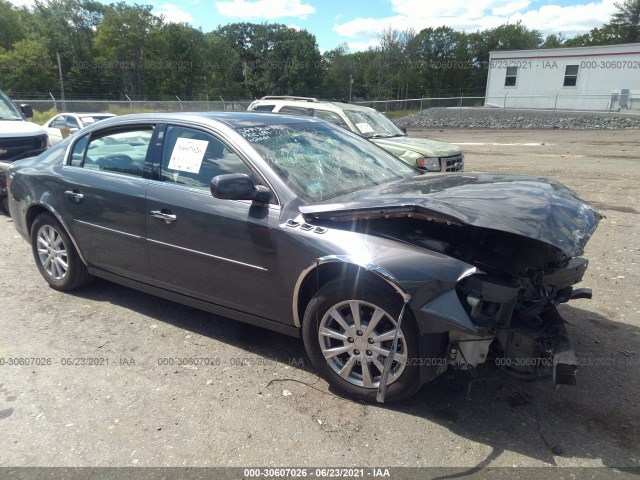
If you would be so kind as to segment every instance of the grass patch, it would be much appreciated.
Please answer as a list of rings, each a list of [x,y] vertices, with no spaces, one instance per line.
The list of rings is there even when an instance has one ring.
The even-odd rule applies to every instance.
[[[29,119],[31,121],[40,125],[42,125],[58,113],[54,108],[42,112],[35,110],[33,112],[33,118]]]

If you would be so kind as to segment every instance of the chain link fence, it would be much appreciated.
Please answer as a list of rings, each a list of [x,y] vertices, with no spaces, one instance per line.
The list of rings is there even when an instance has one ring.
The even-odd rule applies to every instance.
[[[70,99],[66,100],[42,99],[18,99],[13,101],[18,104],[30,104],[36,112],[42,112],[52,111],[59,112],[88,113],[110,113],[119,114],[153,112],[177,112],[181,111],[188,112],[217,111],[239,111],[246,110],[251,101],[244,100],[224,101],[142,101],[86,100]]]
[[[355,104],[376,109],[382,112],[393,112],[406,110],[411,111],[440,107],[446,108],[479,107],[484,107],[484,97],[442,97],[440,98],[423,98],[399,100],[367,101],[356,101]]]
[[[507,95],[480,97],[476,96],[462,97],[419,98],[399,100],[383,100],[371,101],[355,100],[354,104],[373,108],[382,112],[412,112],[436,107],[445,108],[496,107],[502,109],[601,111],[626,111],[632,113],[640,112],[640,95],[630,95],[621,104],[621,99],[610,94],[580,95]],[[15,100],[16,104],[30,104],[36,112],[112,113],[120,115],[129,113],[164,112],[240,111],[246,110],[252,100],[181,101],[103,100],[92,99],[88,100],[31,99],[26,98]]]

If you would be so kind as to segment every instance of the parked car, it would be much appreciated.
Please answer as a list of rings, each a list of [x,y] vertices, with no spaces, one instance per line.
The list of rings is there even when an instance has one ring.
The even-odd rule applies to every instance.
[[[361,137],[325,121],[284,115],[221,112],[130,115],[102,121],[67,139],[36,158],[15,163],[10,170],[10,208],[17,231],[30,243],[37,268],[52,288],[65,291],[83,286],[94,276],[227,317],[302,338],[311,362],[337,391],[360,400],[402,400],[448,368],[471,369],[493,357],[510,372],[533,378],[551,373],[556,383],[574,383],[576,363],[564,324],[555,307],[576,297],[590,297],[589,291],[572,288],[583,278],[588,262],[579,256],[602,216],[567,187],[547,178],[498,174],[423,174]]]
[[[31,105],[21,105],[19,110],[14,103],[0,90],[0,213],[8,213],[5,173],[13,161],[37,155],[47,148],[46,132],[38,125],[25,120],[34,116]]]
[[[114,114],[106,113],[63,113],[55,115],[42,126],[46,129],[50,146],[55,145],[68,136],[78,131],[82,128],[101,120],[114,117]]]
[[[357,105],[339,102],[327,102],[308,97],[274,96],[266,96],[251,103],[247,110],[299,115],[314,116],[341,126],[370,140],[404,161],[411,166],[430,172],[456,172],[464,170],[464,154],[458,146],[433,140],[407,136],[406,131],[401,130],[390,120],[386,116],[374,109]]]

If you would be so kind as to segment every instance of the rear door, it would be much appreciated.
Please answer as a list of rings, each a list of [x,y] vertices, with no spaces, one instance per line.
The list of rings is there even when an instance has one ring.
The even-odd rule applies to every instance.
[[[61,176],[65,198],[63,215],[85,259],[91,266],[148,283],[151,277],[146,244],[146,214],[145,197],[149,181],[145,173],[145,165],[155,126],[144,124],[105,130],[81,137],[73,144],[70,156]]]
[[[279,281],[275,254],[280,208],[277,204],[255,205],[248,201],[220,200],[210,194],[210,181],[216,174],[243,173],[251,176],[256,183],[263,183],[260,176],[245,162],[240,154],[219,136],[193,127],[174,125],[168,125],[165,133],[157,181],[150,182],[147,193],[147,231],[150,259],[156,284],[167,289],[229,308],[276,320]]]

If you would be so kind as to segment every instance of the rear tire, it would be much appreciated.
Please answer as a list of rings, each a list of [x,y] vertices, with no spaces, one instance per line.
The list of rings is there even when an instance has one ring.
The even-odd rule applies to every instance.
[[[338,391],[346,396],[369,402],[375,401],[385,360],[390,352],[399,315],[402,308],[402,302],[399,296],[368,281],[354,289],[355,279],[351,281],[333,281],[322,287],[310,302],[305,312],[302,328],[304,344],[310,360],[324,378]],[[414,394],[420,387],[419,363],[412,360],[418,358],[419,348],[418,330],[412,312],[407,308],[404,313],[398,344],[388,381],[384,402],[400,401]]]
[[[67,291],[78,288],[87,283],[92,279],[86,267],[80,258],[70,238],[60,223],[50,213],[41,213],[34,221],[31,228],[31,242],[33,255],[40,273],[53,289]]]

